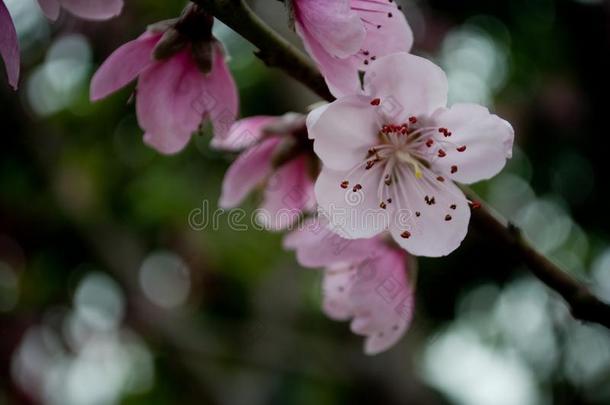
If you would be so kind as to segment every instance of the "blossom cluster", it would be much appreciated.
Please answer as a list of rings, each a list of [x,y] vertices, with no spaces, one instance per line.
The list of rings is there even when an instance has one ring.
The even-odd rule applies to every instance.
[[[469,201],[458,186],[495,177],[511,156],[514,136],[512,125],[480,105],[461,103],[447,106],[448,82],[445,73],[431,61],[410,53],[414,37],[401,7],[394,0],[288,0],[288,7],[296,32],[322,74],[335,101],[314,108],[306,114],[290,113],[280,117],[260,116],[238,119],[238,91],[226,63],[226,51],[212,33],[213,17],[197,5],[190,4],[179,18],[154,24],[139,37],[115,50],[97,71],[91,82],[91,100],[100,100],[137,79],[136,108],[145,143],[163,154],[179,153],[206,121],[213,125],[213,148],[240,154],[226,173],[219,205],[226,209],[239,205],[247,195],[262,184],[264,191],[263,208],[270,213],[289,212],[279,223],[263,224],[268,229],[282,231],[303,220],[304,225],[285,236],[284,247],[295,252],[302,267],[323,268],[324,311],[331,319],[350,320],[352,332],[365,336],[365,352],[372,354],[387,350],[401,338],[413,320],[416,271],[413,258],[418,256],[437,257],[448,255],[460,246],[467,233],[473,202]],[[38,0],[47,17],[55,20],[61,7],[82,18],[103,19],[119,14],[123,0]],[[0,48],[11,86],[17,87],[19,64],[17,37],[6,8],[0,0]]]

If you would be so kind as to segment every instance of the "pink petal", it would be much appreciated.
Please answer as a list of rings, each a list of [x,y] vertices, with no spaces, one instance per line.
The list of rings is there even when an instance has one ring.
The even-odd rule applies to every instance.
[[[123,45],[112,53],[106,60],[94,75],[91,83],[90,96],[93,101],[99,100],[120,89],[136,78],[139,74],[152,64],[153,60],[151,55],[154,48],[161,36],[160,34],[152,35],[147,33],[134,40]]]
[[[362,93],[358,69],[361,64],[359,59],[351,57],[344,59],[337,58],[330,54],[298,24],[296,24],[296,31],[302,39],[306,50],[316,63],[327,84],[331,93],[336,97],[340,97]]]
[[[418,256],[437,257],[447,255],[455,250],[461,244],[467,233],[470,216],[470,210],[467,199],[459,188],[450,180],[440,181],[428,169],[424,169],[424,177],[420,179],[416,178],[411,168],[397,165],[398,177],[395,186],[397,190],[394,204],[396,209],[395,216],[390,225],[390,231],[395,241],[412,255]]]
[[[226,64],[221,44],[216,44],[216,53],[214,59],[214,64],[212,70],[205,79],[205,91],[199,99],[196,107],[202,113],[207,113],[214,127],[214,137],[225,138],[234,123],[238,113],[238,106],[239,100],[237,88],[233,78]]]
[[[271,157],[280,141],[280,138],[270,138],[242,153],[235,161],[228,170],[224,177],[221,196],[219,206],[226,209],[233,208],[240,204],[243,199],[260,183],[272,173]]]
[[[339,264],[329,267],[325,273],[323,284],[324,297],[323,310],[332,319],[343,320],[352,318],[351,328],[353,332],[366,337],[365,352],[372,355],[389,349],[403,336],[412,320],[414,307],[414,292],[407,275],[406,262],[406,255],[402,252],[380,246],[371,257],[363,261]]]
[[[362,50],[369,53],[368,58],[359,57],[362,64],[362,70],[366,70],[376,62],[372,58],[378,59],[384,56],[399,52],[410,52],[413,44],[413,33],[402,11],[398,9],[395,2],[372,2],[369,0],[352,0],[352,8],[357,10],[359,16],[365,23],[367,34]],[[362,63],[363,59],[370,61],[368,65]]]
[[[362,22],[357,14],[350,9],[350,0],[297,0],[295,3],[296,19],[301,28],[305,40],[309,42],[316,41],[328,53],[338,58],[345,58],[358,52],[365,38],[366,33]]]
[[[211,142],[211,146],[215,148],[230,151],[239,151],[250,147],[261,140],[265,127],[276,121],[279,117],[267,116],[254,116],[235,122],[231,127],[228,134],[225,138],[214,137]]]
[[[315,192],[318,203],[320,215],[325,216],[338,234],[347,239],[370,238],[384,231],[390,224],[391,206],[386,210],[380,208],[380,203],[377,193],[378,187],[382,180],[382,167],[378,165],[367,171],[363,167],[348,176],[345,171],[337,171],[324,167],[319,176],[315,186]],[[341,182],[349,180],[349,187],[345,189],[341,188]],[[358,184],[362,185],[362,189],[354,192],[354,187]]]
[[[60,0],[62,6],[71,13],[83,19],[98,20],[106,20],[117,16],[121,13],[123,6],[123,0]]]
[[[413,34],[403,14],[394,2],[387,2],[364,0],[351,0],[351,7],[359,16],[362,24],[366,30],[366,36],[359,48],[348,57],[340,57],[328,50],[318,38],[309,32],[309,26],[303,26],[297,21],[296,30],[303,40],[306,50],[316,62],[332,94],[337,97],[362,93],[360,82],[359,71],[367,71],[379,58],[393,53],[410,51],[413,43]]]
[[[285,229],[293,224],[300,217],[303,212],[315,209],[315,202],[313,181],[310,176],[309,165],[309,157],[305,156],[301,156],[285,164],[277,170],[269,180],[265,192],[264,201],[257,219],[266,229],[275,230],[280,230]]]
[[[2,0],[0,0],[0,54],[4,61],[9,83],[12,88],[16,90],[18,86],[20,67],[20,55],[18,39],[16,31],[11,17],[7,9]]]
[[[321,113],[315,111],[311,113],[318,117],[313,120],[308,120],[309,137],[315,139],[314,150],[326,166],[338,170],[347,170],[363,160],[368,150],[376,141],[376,137],[382,125],[381,117],[378,113],[378,109],[370,104],[371,99],[363,96],[351,96],[339,99],[330,104],[318,108],[323,109]]]
[[[402,252],[390,249],[380,250],[378,257],[361,263],[358,270],[359,276],[350,291],[354,317],[351,326],[353,332],[367,337],[365,344],[365,353],[371,355],[377,354],[386,350],[395,345],[404,334],[412,321],[414,309],[414,291],[407,276],[406,261],[406,255]]]
[[[140,74],[136,102],[138,120],[141,128],[145,131],[144,141],[152,147],[164,154],[171,154],[176,153],[183,149],[189,141],[193,133],[198,129],[203,117],[202,112],[198,107],[201,99],[207,90],[205,77],[192,60],[189,50],[185,50],[165,61],[155,63]]]
[[[447,156],[434,162],[434,170],[443,173],[447,177],[463,183],[471,183],[491,178],[497,174],[506,165],[506,160],[511,157],[514,138],[514,130],[508,122],[495,115],[490,114],[487,108],[473,104],[457,104],[449,108],[443,108],[434,113],[433,118],[436,126],[447,128],[452,134],[448,139],[457,146],[447,150]]]
[[[61,6],[58,0],[38,0],[39,5],[45,16],[50,20],[55,21],[59,17],[60,11]]]
[[[287,235],[284,239],[284,248],[296,251],[297,260],[301,266],[311,268],[330,266],[337,263],[358,261],[366,259],[378,246],[380,242],[378,238],[349,240],[345,239],[338,235],[323,217],[307,219],[298,229]]]
[[[323,294],[323,305],[322,303],[323,312],[330,318],[337,321],[345,321],[350,320],[353,315],[353,305],[351,301],[350,290],[355,278],[357,274],[354,270],[353,265],[349,263],[343,263],[330,266],[325,271],[322,284]]]
[[[405,53],[396,53],[377,60],[365,75],[364,82],[365,91],[372,97],[380,98],[382,103],[380,107],[394,123],[399,124],[407,121],[410,116],[416,116],[433,113],[437,109],[447,105],[448,83],[445,73],[433,63],[421,57]]]

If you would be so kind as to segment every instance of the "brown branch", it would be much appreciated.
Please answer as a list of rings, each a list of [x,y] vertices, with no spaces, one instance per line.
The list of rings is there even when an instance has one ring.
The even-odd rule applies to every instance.
[[[556,264],[535,249],[523,236],[519,229],[485,207],[473,210],[472,221],[473,225],[494,241],[506,247],[529,268],[534,275],[549,287],[562,296],[570,307],[573,316],[578,319],[599,324],[610,329],[610,306],[599,299],[583,284],[569,275]],[[334,97],[329,92],[321,75],[303,54],[275,32],[256,16],[243,0],[193,0],[198,4],[252,43],[260,50],[256,54],[270,66],[279,68],[311,89],[326,101],[333,101]],[[472,200],[476,199],[471,191],[464,189]]]

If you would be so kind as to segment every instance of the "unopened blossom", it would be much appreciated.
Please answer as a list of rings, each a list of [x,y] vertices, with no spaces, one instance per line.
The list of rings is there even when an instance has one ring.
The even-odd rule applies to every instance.
[[[256,219],[267,229],[276,230],[284,229],[290,226],[305,212],[314,210],[316,205],[313,190],[314,185],[313,172],[317,167],[317,159],[311,152],[311,146],[305,130],[305,115],[290,113],[281,117],[261,116],[251,117],[238,121],[233,125],[226,138],[213,138],[212,146],[219,149],[241,153],[228,170],[223,181],[222,192],[219,204],[222,208],[229,209],[238,206],[259,184],[264,186],[263,200]]]
[[[292,5],[296,31],[302,39],[308,52],[317,63],[331,91],[336,97],[360,93],[360,84],[359,71],[367,71],[380,57],[397,52],[409,52],[413,43],[413,34],[400,8],[395,1],[383,0],[292,0]]]
[[[83,19],[96,20],[105,20],[117,16],[121,13],[123,6],[123,0],[38,0],[40,6],[45,16],[51,20],[56,20],[59,16],[60,12],[62,8],[74,15]]]
[[[351,320],[351,329],[354,333],[366,337],[364,349],[367,354],[376,354],[388,349],[397,343],[407,330],[413,318],[414,306],[414,288],[412,284],[407,254],[400,249],[389,247],[381,237],[368,239],[348,240],[341,237],[321,219],[310,219],[305,222],[302,227],[285,237],[284,244],[285,248],[296,251],[299,263],[305,267],[315,268],[324,267],[323,286],[323,312],[332,319],[342,321]]]
[[[193,8],[192,14],[187,13],[185,18],[172,25],[163,23],[153,27],[138,38],[118,48],[102,65],[92,79],[90,95],[92,100],[100,100],[137,79],[136,106],[139,125],[145,131],[144,142],[164,154],[177,153],[187,145],[193,133],[197,131],[204,119],[212,122],[216,136],[224,137],[237,116],[238,96],[236,86],[226,63],[222,45],[211,36],[212,20],[210,16],[207,24],[202,24],[198,10]]]
[[[11,17],[7,8],[2,0],[0,0],[0,55],[3,59],[9,84],[13,89],[17,88],[18,84],[20,69],[19,44],[17,34]]]
[[[321,210],[345,238],[369,238],[388,229],[397,243],[413,255],[432,256],[447,255],[458,247],[466,235],[470,217],[469,201],[454,182],[472,183],[492,177],[501,170],[512,153],[514,130],[508,122],[490,113],[487,108],[473,104],[457,104],[446,108],[448,87],[446,76],[440,68],[425,59],[405,53],[399,53],[379,59],[364,77],[365,95],[348,96],[313,111],[308,118],[309,136],[315,140],[314,149],[324,166],[316,184],[316,196]]]

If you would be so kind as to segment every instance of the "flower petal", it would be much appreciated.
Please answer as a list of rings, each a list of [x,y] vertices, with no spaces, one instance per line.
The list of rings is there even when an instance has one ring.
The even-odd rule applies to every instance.
[[[207,113],[214,127],[214,136],[222,138],[226,137],[237,117],[239,100],[237,88],[231,73],[226,64],[224,53],[220,44],[215,44],[215,51],[214,64],[210,73],[205,78],[205,82],[206,90],[199,99],[197,107],[201,113]]]
[[[301,266],[311,268],[316,268],[334,265],[338,263],[359,261],[365,259],[369,256],[371,251],[376,250],[380,242],[378,238],[349,240],[338,235],[328,223],[324,216],[319,218],[310,218],[300,225],[298,229],[287,235],[284,239],[284,248],[296,251],[297,261]]]
[[[442,108],[435,112],[432,118],[437,126],[447,128],[451,133],[449,140],[457,146],[446,150],[447,156],[434,162],[433,170],[438,171],[448,177],[463,183],[472,183],[493,177],[505,166],[506,160],[511,157],[514,138],[514,130],[508,122],[495,115],[490,114],[487,108],[473,104],[457,104],[449,108]]]
[[[71,13],[83,19],[98,20],[106,20],[117,16],[121,13],[123,6],[123,0],[60,0],[63,7]]]
[[[315,61],[331,93],[337,98],[362,93],[359,74],[358,70],[362,62],[359,57],[350,57],[343,59],[337,58],[328,53],[317,41],[308,39],[308,35],[298,23],[295,30],[303,40],[304,45],[307,52]]]
[[[250,147],[261,140],[265,127],[276,121],[279,118],[272,116],[254,116],[235,122],[231,127],[226,137],[224,138],[214,137],[211,142],[211,146],[215,148],[230,151],[239,151]]]
[[[2,1],[0,0],[0,54],[4,62],[10,86],[16,90],[18,86],[20,67],[20,55],[18,39],[16,31],[11,17],[8,10]]]
[[[382,103],[381,108],[397,124],[406,122],[409,117],[432,113],[439,108],[446,106],[447,101],[448,87],[447,77],[443,71],[433,63],[423,58],[406,53],[397,53],[378,59],[369,69],[364,78],[364,88],[366,93],[373,97],[380,98]]]
[[[160,152],[166,154],[176,153],[184,148],[189,141],[193,133],[198,129],[203,117],[201,112],[198,108],[198,103],[205,91],[206,80],[203,74],[194,63],[188,50],[179,53],[163,62],[157,62],[143,72],[139,78],[136,103],[138,120],[141,128],[145,131],[144,141]]]
[[[324,301],[323,306],[324,312],[333,319],[342,320],[352,318],[351,327],[353,332],[366,337],[365,352],[371,355],[387,350],[397,342],[404,334],[412,320],[414,307],[414,292],[409,280],[406,267],[406,255],[402,252],[380,246],[370,258],[359,262],[338,264],[330,267],[326,270],[323,282]]]
[[[260,183],[271,174],[272,170],[271,158],[280,140],[279,138],[269,138],[256,145],[242,153],[234,162],[230,167],[226,173],[223,181],[221,199],[220,197],[219,206],[225,209],[233,208],[240,204],[243,199]]]
[[[399,52],[409,52],[413,44],[413,33],[405,17],[404,13],[400,10],[395,2],[372,2],[369,0],[352,0],[352,8],[355,9],[360,17],[365,23],[367,33],[366,38],[362,47],[363,51],[368,52],[367,59],[373,64],[375,63],[373,58],[378,59],[384,56]],[[370,65],[363,65],[363,70],[367,70]]]
[[[357,14],[350,9],[350,0],[297,0],[295,4],[296,20],[301,27],[300,31],[303,35],[303,40],[309,42],[316,41],[328,53],[338,58],[345,58],[358,52],[365,38],[366,33],[363,23]]]
[[[143,71],[153,63],[152,52],[154,48],[161,36],[160,34],[153,35],[146,33],[138,38],[123,45],[112,53],[100,67],[93,77],[91,84],[90,94],[91,100],[96,101],[101,99],[118,90],[126,85],[133,80]]]
[[[296,27],[297,32],[303,39],[306,50],[316,62],[332,94],[336,97],[340,97],[362,93],[359,71],[367,71],[376,59],[393,53],[410,51],[413,43],[413,34],[403,14],[393,2],[379,2],[367,0],[352,0],[351,7],[359,16],[360,24],[365,27],[366,33],[364,40],[360,42],[359,48],[352,52],[349,57],[338,57],[322,45],[320,41],[308,32],[308,26],[303,26],[297,22]]]
[[[257,219],[266,229],[275,230],[280,230],[288,228],[296,221],[297,221],[303,212],[315,209],[316,203],[314,195],[314,185],[309,173],[309,158],[306,156],[301,156],[281,166],[271,177],[268,181],[262,206]]]
[[[59,17],[60,11],[61,6],[58,0],[38,0],[39,5],[44,14],[49,20],[54,21]]]
[[[327,167],[338,170],[348,170],[356,164],[364,159],[369,149],[376,141],[376,137],[382,125],[381,118],[376,107],[370,104],[371,100],[363,96],[352,96],[339,99],[328,105],[319,108],[324,109],[321,114],[315,111],[311,113],[317,115],[317,119],[308,120],[308,129],[310,138],[315,139],[314,150]]]
[[[319,214],[325,216],[338,234],[346,239],[370,238],[385,230],[390,225],[391,209],[385,210],[380,208],[380,203],[377,193],[382,174],[382,167],[376,166],[370,170],[360,169],[351,174],[350,178],[346,179],[347,172],[341,171],[336,171],[326,167],[322,169],[315,186],[315,192],[319,208]],[[346,180],[350,181],[347,189],[342,189],[341,184]],[[353,188],[358,184],[362,186],[360,190]]]
[[[390,226],[391,233],[395,241],[412,255],[418,256],[437,257],[447,255],[455,250],[461,244],[467,233],[470,216],[470,210],[467,199],[459,188],[450,180],[439,181],[428,169],[424,169],[424,177],[418,180],[409,168],[397,166],[398,178],[396,182],[396,206],[399,207]]]
[[[325,272],[322,283],[323,295],[323,302],[322,304],[323,312],[330,318],[337,321],[345,321],[350,320],[353,315],[353,311],[350,293],[350,286],[352,285],[354,277],[356,273],[349,267],[353,266],[349,263],[342,263],[330,266]]]
[[[374,355],[384,351],[395,345],[404,334],[412,321],[414,310],[414,292],[407,275],[406,262],[406,254],[388,248],[378,251],[378,256],[359,264],[358,276],[350,291],[350,295],[354,317],[351,324],[351,328],[353,332],[367,337],[365,344],[365,354]]]

